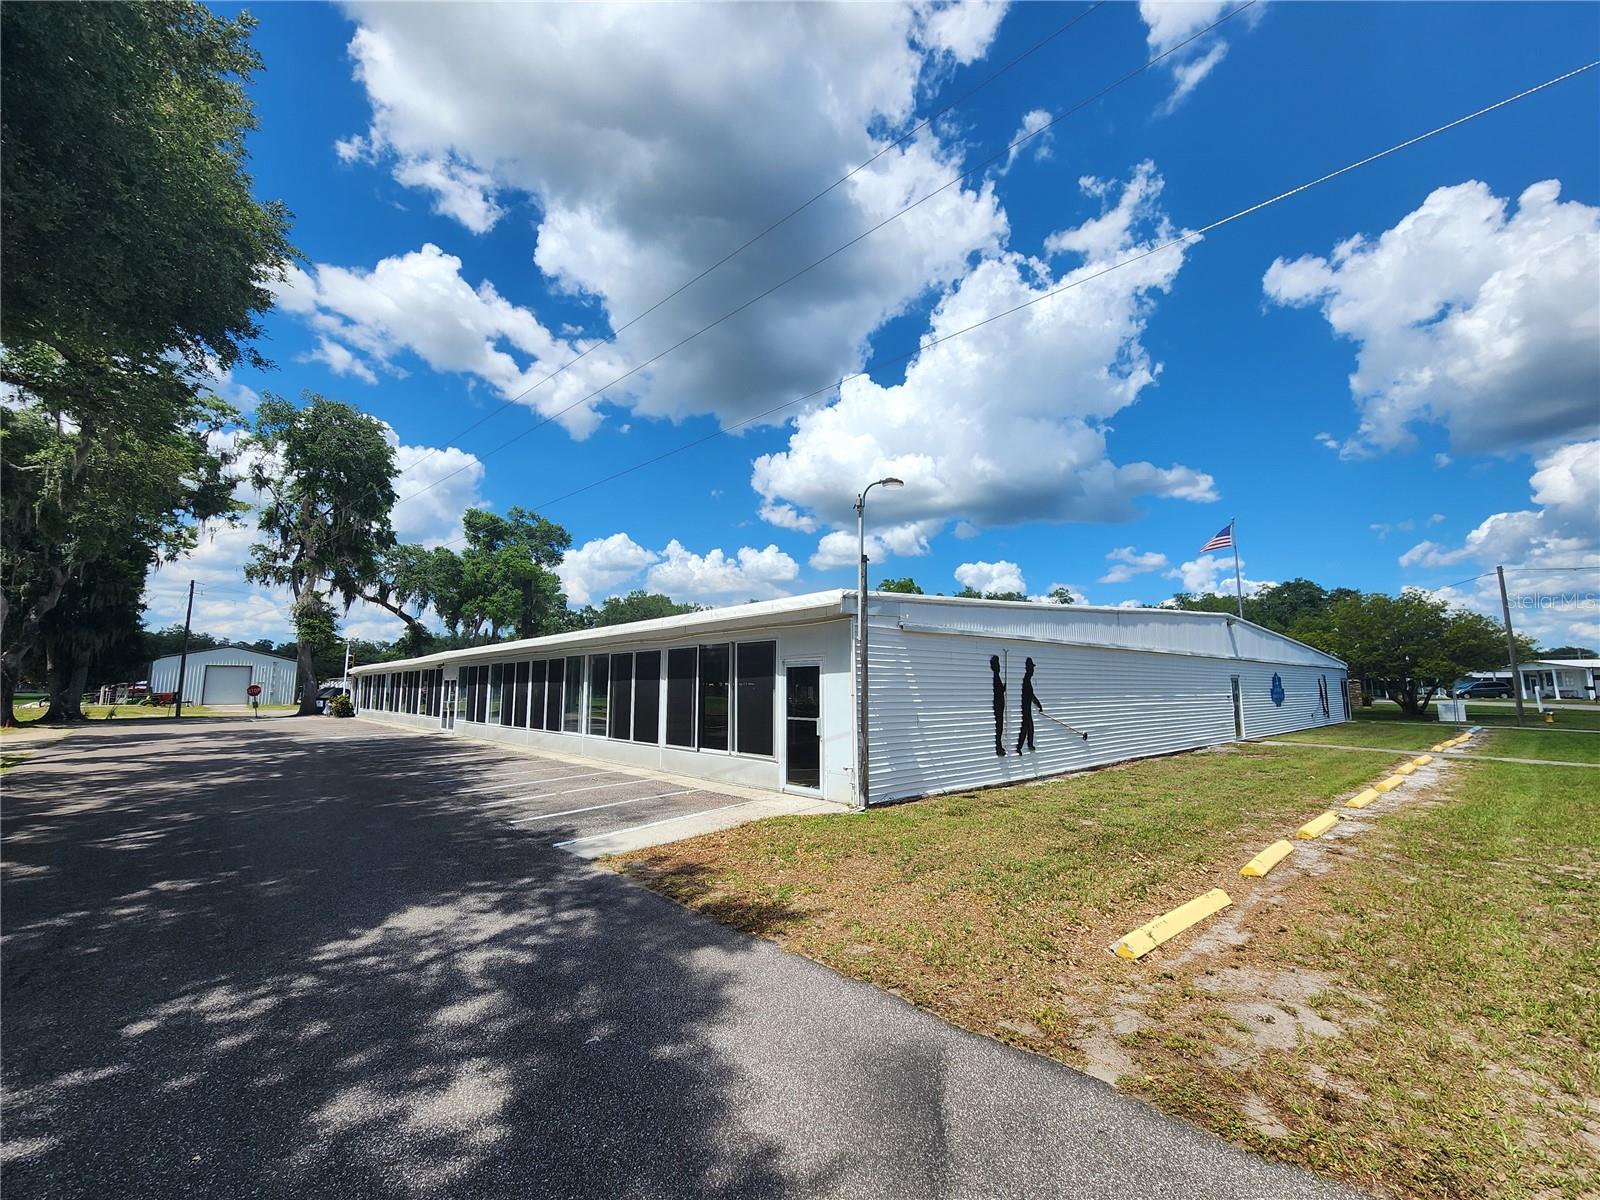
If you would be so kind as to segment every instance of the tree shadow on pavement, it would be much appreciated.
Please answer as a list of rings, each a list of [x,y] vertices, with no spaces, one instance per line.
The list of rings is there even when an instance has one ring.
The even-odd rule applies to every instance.
[[[669,902],[527,838],[455,797],[481,779],[482,756],[415,737],[301,722],[235,722],[158,730],[108,727],[77,731],[69,745],[8,775],[3,835],[5,1120],[4,1190],[11,1197],[330,1195],[683,1197],[815,1194],[830,1190],[832,1164],[799,1166],[738,1115],[753,1084],[710,1035],[729,1004],[730,957],[751,953],[749,942],[704,920],[664,919]]]

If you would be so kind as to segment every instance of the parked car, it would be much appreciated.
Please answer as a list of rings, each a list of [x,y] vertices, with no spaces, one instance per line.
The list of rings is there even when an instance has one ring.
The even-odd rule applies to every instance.
[[[1454,693],[1457,699],[1511,698],[1513,693],[1509,682],[1499,680],[1486,679],[1471,681],[1457,686]]]
[[[321,686],[318,691],[315,700],[317,713],[324,714],[328,713],[328,705],[335,696],[348,693],[348,688],[339,684]]]
[[[150,686],[148,680],[141,680],[129,685],[128,690],[128,695],[129,699],[139,699],[147,696],[150,690]]]

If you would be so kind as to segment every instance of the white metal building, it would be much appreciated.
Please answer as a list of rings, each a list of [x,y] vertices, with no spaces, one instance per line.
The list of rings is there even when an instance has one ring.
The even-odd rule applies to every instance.
[[[1595,700],[1600,697],[1600,659],[1540,659],[1518,664],[1522,695],[1525,700],[1533,700],[1536,694],[1547,700]],[[1471,672],[1470,678],[1510,681],[1511,673],[1508,669],[1489,672]]]
[[[252,702],[246,691],[251,684],[259,684],[263,690],[259,698],[262,705],[295,703],[299,669],[295,661],[244,647],[224,646],[190,651],[184,676],[184,704],[213,706],[246,705]],[[151,665],[148,677],[152,693],[177,692],[180,655],[174,654],[155,660]]]
[[[1344,663],[1302,643],[1225,614],[1026,603],[875,593],[869,599],[870,796],[876,802],[996,784],[1347,720]],[[385,722],[509,742],[712,780],[852,801],[855,755],[854,664],[856,595],[832,591],[354,668],[352,674],[359,714]]]

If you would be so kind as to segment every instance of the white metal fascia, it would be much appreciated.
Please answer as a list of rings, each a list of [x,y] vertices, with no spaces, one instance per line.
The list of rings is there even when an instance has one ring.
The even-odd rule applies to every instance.
[[[845,615],[840,603],[841,591],[830,591],[655,619],[446,651],[412,658],[357,666],[350,673],[355,676],[504,660],[508,658],[549,656],[554,657],[600,645],[656,646],[708,634],[795,628],[841,620]]]

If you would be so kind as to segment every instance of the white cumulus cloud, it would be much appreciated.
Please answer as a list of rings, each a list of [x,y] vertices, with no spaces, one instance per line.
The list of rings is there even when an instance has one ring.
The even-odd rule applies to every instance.
[[[1185,562],[1165,572],[1165,577],[1179,582],[1179,590],[1195,595],[1235,595],[1237,591],[1233,557],[1207,554]],[[1253,594],[1263,587],[1273,586],[1275,581],[1253,580],[1244,575],[1242,585],[1245,594]],[[1239,567],[1242,577],[1245,560],[1240,558]]]
[[[1199,38],[1188,45],[1184,43],[1237,7],[1237,0],[1140,0],[1139,13],[1147,27],[1147,41],[1152,53],[1160,54],[1182,45],[1182,49],[1162,61],[1174,80],[1173,89],[1162,109],[1170,114],[1211,73],[1227,54],[1229,45],[1224,36],[1228,32],[1243,32],[1254,26],[1260,18],[1265,3],[1258,3],[1208,37]]]
[[[1114,549],[1106,554],[1106,560],[1114,564],[1096,581],[1102,583],[1123,583],[1141,574],[1167,567],[1168,560],[1165,554],[1157,552],[1138,552],[1131,545]]]
[[[1600,208],[1559,200],[1559,184],[1552,180],[1530,185],[1517,200],[1515,212],[1484,183],[1474,181],[1435,190],[1417,209],[1373,240],[1357,233],[1335,247],[1330,255],[1275,260],[1263,278],[1267,296],[1282,305],[1318,306],[1334,333],[1357,343],[1357,366],[1349,382],[1360,416],[1359,430],[1345,441],[1327,439],[1345,457],[1366,456],[1409,446],[1417,423],[1443,424],[1455,450],[1499,453],[1544,449],[1594,430],[1600,379]]]
[[[597,303],[592,335],[627,323],[912,124],[921,87],[933,75],[986,53],[1005,5],[875,5],[433,6],[361,2],[350,7],[359,25],[349,49],[372,112],[369,128],[339,141],[341,158],[386,169],[471,230],[481,233],[524,197],[537,215],[533,262],[555,287]],[[959,277],[972,257],[1003,245],[1007,221],[988,183],[950,188],[814,271],[629,379],[613,400],[647,415],[746,418],[860,366],[872,331],[929,291]],[[798,215],[619,336],[610,371],[580,372],[588,391],[675,343],[960,173],[959,152],[931,129],[886,153]],[[483,363],[481,330],[468,327],[463,353],[429,358],[436,369],[482,373],[497,383],[515,374],[509,362]],[[459,299],[442,307],[441,325],[472,306]],[[539,348],[521,347],[545,371],[554,367]]]
[[[1600,565],[1600,440],[1565,445],[1539,459],[1530,481],[1532,499],[1538,508],[1492,514],[1471,531],[1459,546],[1449,547],[1429,540],[1416,544],[1399,557],[1401,567],[1432,568],[1471,562],[1487,566],[1506,564],[1544,568]]]
[[[647,577],[648,590],[663,593],[680,602],[733,602],[755,599],[768,599],[788,594],[800,571],[794,559],[772,544],[762,549],[744,546],[730,556],[718,547],[701,556],[690,551],[674,538],[661,553],[662,560],[650,568]]]
[[[823,538],[813,565],[853,561],[853,483],[893,475],[906,480],[905,489],[873,495],[874,529],[884,545],[900,538],[918,549],[950,520],[991,528],[1027,521],[1117,521],[1132,518],[1141,495],[1206,501],[1215,498],[1213,479],[1195,467],[1112,462],[1104,422],[1137,399],[1160,371],[1140,342],[1153,298],[1169,288],[1183,261],[1184,247],[1173,247],[955,339],[939,341],[997,312],[1025,303],[1172,236],[1172,228],[1155,207],[1161,180],[1147,162],[1121,187],[1086,179],[1085,189],[1105,199],[1105,213],[1052,239],[1055,250],[1076,258],[1057,273],[1042,261],[1008,253],[979,262],[936,306],[923,347],[899,383],[884,385],[866,377],[849,380],[834,400],[797,417],[786,450],[756,459],[751,484],[769,508],[781,505],[835,529]]]
[[[276,290],[278,307],[304,317],[320,334],[317,349],[310,354],[336,372],[376,382],[375,369],[402,374],[409,354],[436,371],[464,374],[487,383],[503,398],[516,397],[533,387],[521,403],[548,417],[571,407],[557,419],[575,436],[586,436],[598,423],[597,398],[584,397],[626,370],[611,347],[601,347],[549,382],[534,386],[593,344],[556,337],[526,308],[506,300],[488,279],[472,285],[463,275],[461,259],[427,243],[421,249],[381,259],[370,271],[317,263],[310,272],[291,266]]]
[[[965,588],[970,588],[984,594],[995,593],[1025,593],[1027,589],[1024,577],[1018,564],[1005,560],[992,562],[982,561],[959,564],[954,571],[954,578]]]
[[[591,540],[567,552],[556,571],[570,604],[581,607],[603,597],[621,584],[638,577],[644,568],[659,560],[660,555],[636,542],[625,533],[619,532],[606,537]]]

